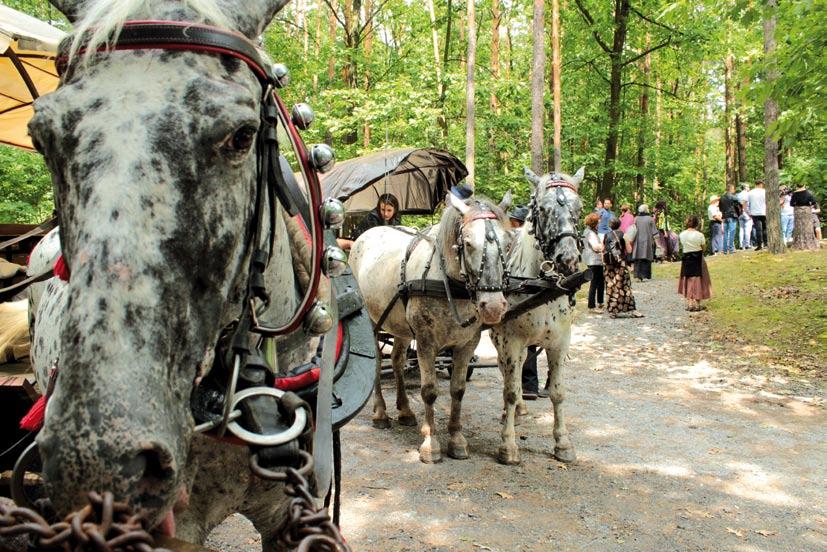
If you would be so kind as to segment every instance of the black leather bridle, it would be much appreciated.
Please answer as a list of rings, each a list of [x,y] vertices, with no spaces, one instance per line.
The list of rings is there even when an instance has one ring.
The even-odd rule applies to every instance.
[[[457,240],[456,246],[460,268],[460,274],[468,291],[472,297],[478,292],[498,292],[503,291],[505,287],[504,283],[508,281],[507,263],[504,249],[501,245],[491,221],[499,217],[492,211],[481,211],[466,221],[462,220],[458,223],[456,232]],[[485,238],[480,265],[476,272],[468,268],[462,233],[464,225],[479,219],[484,220],[485,230]],[[499,283],[486,285],[482,283],[486,268],[487,251],[489,242],[496,247],[502,273]]]
[[[541,219],[539,205],[536,195],[532,195],[532,200],[530,206],[534,228],[533,233],[539,248],[545,259],[553,262],[556,248],[560,241],[567,237],[573,238],[577,245],[579,252],[583,249],[582,239],[580,235],[576,230],[573,232],[559,232],[548,238],[538,225]],[[565,180],[561,179],[551,179],[545,185],[547,190],[553,190],[556,194],[556,201],[560,206],[564,206],[568,203],[563,189],[569,189],[576,194],[578,193],[577,188]],[[577,229],[577,221],[573,221],[573,227]]]
[[[251,253],[246,296],[239,322],[239,335],[250,331],[269,337],[286,334],[297,329],[314,303],[321,274],[321,262],[324,240],[319,211],[321,203],[321,188],[315,171],[311,167],[307,152],[285,106],[275,91],[280,85],[270,66],[263,62],[256,46],[241,34],[211,26],[189,22],[136,20],[126,22],[116,40],[97,48],[97,53],[104,54],[113,51],[136,50],[170,50],[229,56],[244,62],[256,76],[262,86],[261,109],[261,121],[256,139],[257,181],[251,232],[246,248]],[[264,273],[273,250],[275,235],[277,199],[291,216],[301,215],[312,239],[311,278],[306,292],[293,317],[282,326],[275,328],[260,325],[255,316],[255,300],[260,300],[265,306],[270,302],[264,283]],[[306,200],[294,184],[283,177],[279,159],[277,128],[280,118],[296,147],[296,153],[307,181],[310,197]],[[57,61],[57,69],[64,83],[76,68],[74,62],[87,52],[82,38],[81,46],[71,60],[67,54],[70,42],[66,40],[61,44]],[[262,249],[261,239],[264,228],[265,211],[269,212],[268,250]]]

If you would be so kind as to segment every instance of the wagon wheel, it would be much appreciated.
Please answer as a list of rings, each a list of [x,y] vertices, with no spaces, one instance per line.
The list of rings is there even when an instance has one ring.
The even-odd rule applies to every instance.
[[[37,509],[36,502],[45,498],[43,482],[41,475],[42,469],[42,464],[37,443],[33,441],[23,452],[17,460],[13,470],[10,485],[11,495],[16,504],[22,507]],[[27,475],[29,476],[27,484]]]

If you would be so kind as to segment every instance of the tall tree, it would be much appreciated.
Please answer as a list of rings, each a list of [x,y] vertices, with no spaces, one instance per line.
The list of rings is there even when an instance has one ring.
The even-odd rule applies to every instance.
[[[468,38],[466,62],[466,141],[465,149],[466,165],[468,171],[467,181],[473,186],[475,182],[475,131],[476,127],[475,110],[475,80],[476,54],[476,19],[475,0],[467,0],[467,28]]]
[[[500,35],[501,13],[500,0],[492,0],[492,22],[491,45],[491,62],[492,76],[495,84],[499,82],[500,76]],[[490,107],[493,112],[499,115],[500,111],[499,102],[497,97],[496,88],[492,87],[490,99]]]
[[[553,137],[552,168],[554,172],[561,172],[561,144],[562,122],[561,97],[561,61],[562,59],[560,41],[560,19],[559,0],[552,0],[552,17],[551,21],[552,31],[552,78],[551,78],[553,101]]]
[[[724,126],[725,166],[725,185],[735,184],[735,177],[736,163],[735,159],[737,151],[735,142],[732,131],[733,91],[733,83],[732,85],[734,57],[730,51],[725,58],[724,67]]]
[[[545,65],[544,16],[544,0],[534,0],[533,25],[532,35],[533,39],[533,46],[531,82],[531,139],[530,143],[531,159],[531,169],[538,174],[543,174],[544,148],[543,144],[544,130],[544,87]]]
[[[785,252],[785,244],[781,233],[780,218],[778,164],[778,156],[779,146],[773,135],[775,124],[778,118],[778,105],[771,90],[764,101],[764,124],[765,128],[764,151],[764,165],[766,196],[766,214],[768,238],[768,245],[770,253],[778,254]],[[775,57],[776,45],[775,36],[777,5],[777,0],[767,0],[765,8],[763,25],[765,62],[767,66],[766,78],[770,87],[778,77],[778,72]]]
[[[738,182],[748,182],[747,157],[747,119],[747,112],[745,104],[739,101],[736,111],[735,118],[735,127],[737,144],[738,176]],[[741,89],[749,87],[749,74],[744,76],[742,86],[738,86],[738,92],[737,96],[740,96]]]
[[[447,116],[445,108],[447,92],[447,81],[448,65],[450,57],[451,35],[452,22],[453,18],[452,4],[452,0],[447,0],[445,42],[443,54],[442,69],[440,76],[439,93],[438,104],[439,112],[437,116],[441,134],[443,147],[447,147],[448,137],[448,127]]]
[[[643,202],[645,197],[645,152],[647,137],[648,118],[649,106],[649,77],[651,65],[651,55],[647,54],[643,59],[641,68],[643,80],[639,101],[639,123],[637,141],[637,152],[636,161],[637,167],[635,196],[639,202]],[[647,32],[645,47],[648,48],[650,44],[650,38]]]

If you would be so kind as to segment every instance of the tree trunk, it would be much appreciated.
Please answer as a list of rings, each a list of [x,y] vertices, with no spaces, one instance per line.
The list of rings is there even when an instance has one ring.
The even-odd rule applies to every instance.
[[[648,88],[651,63],[651,57],[648,53],[644,58],[642,63],[643,83],[639,100],[639,124],[637,142],[637,155],[636,194],[638,203],[643,203],[645,196],[645,145],[647,133],[649,102],[649,95]],[[647,32],[645,47],[647,50],[650,45],[650,38]]]
[[[661,81],[660,77],[656,72],[656,77],[655,81],[656,91],[655,120],[655,162],[652,192],[652,197],[656,198],[661,185],[659,175],[660,175],[661,155],[661,140],[662,102]]]
[[[736,148],[731,130],[732,126],[733,96],[732,88],[733,56],[730,52],[725,58],[724,83],[724,126],[725,158],[725,187],[735,183],[735,160]]]
[[[446,14],[447,18],[446,25],[446,33],[442,64],[442,71],[440,80],[438,124],[441,130],[442,142],[443,147],[447,147],[448,137],[448,132],[447,115],[445,109],[445,105],[447,90],[447,75],[451,40],[451,29],[453,16],[452,9],[452,0],[448,0]]]
[[[366,22],[365,22],[363,39],[364,49],[364,55],[365,65],[363,81],[366,92],[370,91],[371,85],[370,74],[368,62],[372,53],[373,33],[372,13],[373,7],[373,0],[364,0],[364,10]],[[369,121],[366,121],[363,127],[363,148],[369,149],[371,142],[371,127]]]
[[[737,139],[738,161],[738,182],[748,182],[749,178],[748,174],[746,153],[747,149],[746,125],[746,107],[741,103],[738,107],[736,114],[735,123]],[[739,89],[749,86],[749,76],[745,75],[742,84]]]
[[[771,90],[764,103],[765,145],[764,165],[766,196],[766,215],[769,251],[774,254],[783,253],[786,249],[780,226],[779,182],[778,177],[778,156],[779,146],[777,141],[773,139],[770,128],[778,119],[778,105]],[[766,79],[770,89],[777,78],[778,72],[775,61],[776,42],[774,36],[775,32],[777,0],[767,0],[763,24],[765,61],[767,65]]]
[[[619,125],[621,113],[622,71],[623,67],[622,56],[626,40],[628,17],[630,10],[630,0],[616,0],[615,5],[613,42],[610,56],[611,62],[610,83],[609,126],[606,144],[604,163],[604,172],[597,195],[602,198],[610,196],[613,188],[616,175],[615,167],[618,151]]]
[[[467,182],[474,187],[475,167],[475,85],[476,43],[476,25],[475,0],[467,0],[467,21],[468,43],[466,61],[466,157],[465,163],[468,170]]]
[[[491,64],[493,81],[492,90],[490,98],[490,107],[493,112],[498,115],[500,114],[500,107],[496,92],[500,77],[500,36],[499,38],[501,18],[500,0],[492,0],[492,27],[491,50]]]
[[[331,0],[328,18],[328,33],[331,53],[328,59],[328,66],[327,70],[328,86],[333,86],[335,79],[336,71],[335,67],[336,61],[335,47],[337,30],[337,23],[335,10],[337,9],[337,0]],[[333,139],[332,134],[328,128],[325,132],[325,142],[332,147]]]
[[[544,131],[544,87],[545,65],[544,16],[544,0],[534,0],[533,25],[533,57],[531,79],[532,106],[531,117],[531,137],[530,141],[531,161],[531,169],[538,174],[542,174],[544,165],[543,161],[544,157],[543,137]]]
[[[320,51],[322,35],[322,15],[321,10],[317,10],[315,20],[316,22],[314,48],[314,58],[318,60],[320,55]],[[314,71],[312,79],[314,93],[318,93],[318,87],[319,83],[318,76],[318,72]]]
[[[552,168],[554,172],[561,172],[561,99],[561,63],[560,30],[559,0],[552,0],[552,75],[553,115],[553,137]]]
[[[434,57],[436,78],[438,83],[442,83],[438,38],[438,31],[436,23],[436,15],[435,11],[434,0],[428,0],[428,7],[431,24],[433,51]]]

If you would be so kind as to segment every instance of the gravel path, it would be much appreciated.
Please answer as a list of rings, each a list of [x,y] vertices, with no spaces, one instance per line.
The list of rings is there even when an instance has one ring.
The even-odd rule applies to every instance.
[[[530,414],[517,428],[523,463],[515,468],[499,465],[494,458],[500,441],[501,379],[497,369],[477,370],[467,388],[462,415],[471,458],[462,461],[447,459],[435,466],[418,462],[419,429],[395,425],[387,431],[372,428],[369,405],[343,432],[344,453],[343,530],[355,551],[435,551],[656,550],[827,550],[827,428],[820,386],[803,380],[787,381],[762,365],[760,359],[733,353],[727,346],[704,346],[693,330],[708,323],[704,314],[685,313],[673,281],[659,280],[636,285],[636,298],[645,318],[611,320],[605,316],[581,313],[575,327],[566,381],[568,424],[579,461],[566,466],[550,457],[553,449],[551,408],[547,399],[528,403]],[[257,550],[257,537],[239,515],[215,530],[208,545],[221,550]],[[437,421],[443,443],[447,437],[448,379],[441,377]],[[408,385],[418,417],[422,411],[416,380]],[[395,404],[392,380],[383,381],[388,405]],[[489,357],[494,353],[486,339],[479,352]]]

